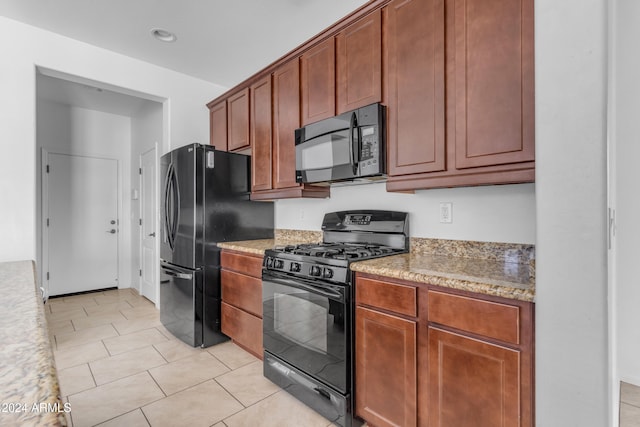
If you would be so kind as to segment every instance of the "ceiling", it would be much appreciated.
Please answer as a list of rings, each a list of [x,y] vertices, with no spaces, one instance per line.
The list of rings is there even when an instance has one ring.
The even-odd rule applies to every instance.
[[[198,78],[227,87],[232,87],[266,66],[367,2],[361,0],[134,0],[1,0],[0,15]],[[152,28],[163,28],[177,34],[177,41],[173,43],[158,42],[151,35]]]

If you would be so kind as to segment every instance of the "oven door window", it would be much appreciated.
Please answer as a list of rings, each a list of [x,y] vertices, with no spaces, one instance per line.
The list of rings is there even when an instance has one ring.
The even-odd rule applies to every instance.
[[[265,275],[263,279],[263,315],[264,345],[266,350],[310,375],[341,391],[346,391],[347,369],[346,365],[348,330],[348,319],[345,311],[347,306],[344,295],[337,295],[334,290],[323,291],[318,288],[317,284],[309,285],[301,281],[297,284],[307,289],[294,286],[293,281],[270,278]]]

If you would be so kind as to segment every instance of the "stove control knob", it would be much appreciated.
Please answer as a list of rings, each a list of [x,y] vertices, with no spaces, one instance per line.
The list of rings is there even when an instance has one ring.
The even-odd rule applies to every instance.
[[[324,278],[332,278],[333,276],[333,270],[329,268],[324,268],[323,270],[323,274],[322,274]]]
[[[267,268],[271,268],[273,265],[274,261],[272,257],[267,257],[265,263]]]
[[[321,276],[321,268],[318,266],[311,266],[310,271],[310,275],[313,276]]]
[[[292,262],[290,265],[290,271],[293,272],[300,272],[301,267],[299,263],[295,262]]]
[[[284,265],[284,261],[282,260],[274,260],[274,268],[282,269]]]

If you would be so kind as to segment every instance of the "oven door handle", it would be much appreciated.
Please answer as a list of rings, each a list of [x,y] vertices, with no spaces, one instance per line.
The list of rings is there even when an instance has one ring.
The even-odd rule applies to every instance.
[[[299,289],[334,300],[341,302],[345,302],[345,295],[339,292],[333,290],[327,287],[315,284],[302,283],[303,279],[292,280],[292,279],[281,277],[277,277],[271,274],[266,280],[271,281],[274,283]],[[265,280],[264,276],[262,280]]]

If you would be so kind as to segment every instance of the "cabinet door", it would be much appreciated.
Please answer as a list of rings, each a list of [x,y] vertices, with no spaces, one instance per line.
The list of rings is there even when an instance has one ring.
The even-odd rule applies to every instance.
[[[386,95],[388,122],[388,174],[392,176],[445,170],[445,97],[444,4],[442,0],[394,0],[385,9],[385,22],[387,67],[385,74],[387,95]]]
[[[454,10],[454,47],[450,60],[454,62],[453,66],[455,90],[454,103],[456,169],[530,161],[534,160],[534,107],[533,0],[457,0],[450,2]]]
[[[337,110],[338,114],[381,101],[381,70],[382,66],[381,55],[382,48],[381,31],[381,13],[379,9],[340,32],[336,38],[337,48],[337,80],[338,84],[337,97]]]
[[[335,39],[331,37],[303,54],[301,57],[301,68],[302,124],[304,125],[315,122],[322,119],[335,116]]]
[[[435,328],[429,327],[428,331],[429,425],[434,427],[461,426],[472,425],[476,427],[507,427],[520,426],[520,352]]]
[[[268,190],[272,188],[272,172],[271,168],[272,160],[272,107],[271,76],[267,77],[251,86],[251,121],[250,128],[252,151],[252,191],[263,190]]]
[[[215,146],[216,149],[223,151],[227,151],[227,108],[226,99],[216,104],[210,108],[210,145]]]
[[[397,426],[410,427],[416,425],[416,345],[416,322],[360,307],[356,307],[355,356],[356,366],[355,378],[356,414],[376,426]]]
[[[249,124],[249,88],[246,88],[227,99],[228,117],[227,115],[228,151],[241,150],[250,147]]]
[[[295,179],[295,130],[300,127],[300,70],[298,57],[276,70],[273,75],[274,111],[273,173],[273,189],[285,188],[299,186]]]
[[[230,337],[233,341],[253,354],[257,357],[262,359],[263,355],[263,342],[262,319],[228,304],[223,301],[221,304],[221,329],[223,333]]]

